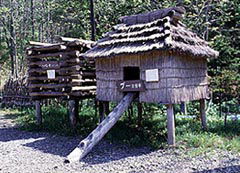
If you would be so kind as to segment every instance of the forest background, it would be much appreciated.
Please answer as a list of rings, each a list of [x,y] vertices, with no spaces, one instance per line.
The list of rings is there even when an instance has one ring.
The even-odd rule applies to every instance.
[[[239,102],[240,84],[240,11],[239,0],[180,0],[175,1],[169,0],[95,0],[94,5],[96,32],[96,39],[102,38],[103,34],[111,30],[113,26],[117,24],[120,16],[130,15],[178,5],[184,5],[186,12],[183,23],[185,24],[201,37],[208,41],[211,46],[220,52],[220,57],[209,61],[208,63],[211,89],[213,93],[213,101],[217,103],[234,99]],[[42,42],[47,42],[52,43],[56,35],[86,39],[91,39],[90,6],[90,1],[86,0],[73,0],[69,1],[65,0],[0,0],[0,87],[2,87],[7,79],[11,77],[18,77],[26,75],[27,68],[25,52],[30,40]]]

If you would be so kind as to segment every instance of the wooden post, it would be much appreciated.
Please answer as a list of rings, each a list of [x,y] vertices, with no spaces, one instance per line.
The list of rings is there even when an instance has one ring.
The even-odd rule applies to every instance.
[[[36,123],[38,125],[42,125],[42,120],[41,105],[40,100],[36,100],[35,102],[35,106],[36,112],[35,111]]]
[[[137,123],[140,128],[142,125],[142,116],[143,112],[142,107],[142,103],[139,102],[137,106],[138,112],[138,122]]]
[[[104,108],[105,116],[106,116],[110,113],[109,106],[109,102],[108,101],[104,101]]]
[[[200,115],[202,126],[202,127],[205,131],[207,128],[207,122],[205,108],[205,99],[200,99]]]
[[[187,107],[186,102],[181,102],[180,106],[181,112],[182,114],[187,115]]]
[[[79,101],[77,100],[70,100],[69,103],[69,113],[70,123],[73,129],[75,129],[77,124],[77,120],[78,112]]]
[[[170,104],[168,105],[167,106],[167,122],[168,138],[168,144],[170,145],[175,146],[175,126],[174,115],[173,106],[174,105]]]
[[[103,101],[99,101],[99,122],[102,122],[103,121],[105,117],[105,113]]]
[[[99,142],[110,129],[114,126],[118,119],[122,116],[124,112],[132,102],[134,100],[135,94],[133,93],[128,93],[113,110],[98,126],[98,127],[91,132],[85,139],[81,141],[77,147],[68,155],[66,160],[63,162],[66,163],[78,161],[81,159],[90,152],[95,145]]]

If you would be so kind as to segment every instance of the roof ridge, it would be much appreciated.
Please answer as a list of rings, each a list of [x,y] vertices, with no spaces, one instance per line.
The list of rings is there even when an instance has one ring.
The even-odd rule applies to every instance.
[[[185,14],[185,8],[183,7],[172,7],[163,9],[159,10],[156,10],[151,12],[143,13],[135,15],[125,16],[119,18],[120,22],[125,24],[128,25],[141,24],[148,23],[154,21],[158,19],[161,19],[168,16],[172,18],[175,22],[181,20],[183,17],[184,12]]]

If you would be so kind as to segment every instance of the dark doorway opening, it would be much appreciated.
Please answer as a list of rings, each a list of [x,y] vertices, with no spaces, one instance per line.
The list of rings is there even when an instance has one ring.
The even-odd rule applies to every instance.
[[[138,67],[124,67],[124,80],[140,80],[140,68]]]

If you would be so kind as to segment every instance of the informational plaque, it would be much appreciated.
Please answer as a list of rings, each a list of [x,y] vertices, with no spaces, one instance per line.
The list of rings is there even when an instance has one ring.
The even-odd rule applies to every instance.
[[[47,73],[48,79],[55,79],[56,75],[55,74],[55,70],[47,70]]]
[[[159,80],[159,74],[158,69],[150,69],[145,71],[146,78],[146,82],[158,82]]]
[[[140,80],[130,80],[126,81],[118,81],[117,83],[117,87],[119,91],[126,92],[142,91],[143,91],[147,90],[145,88],[144,82]]]

